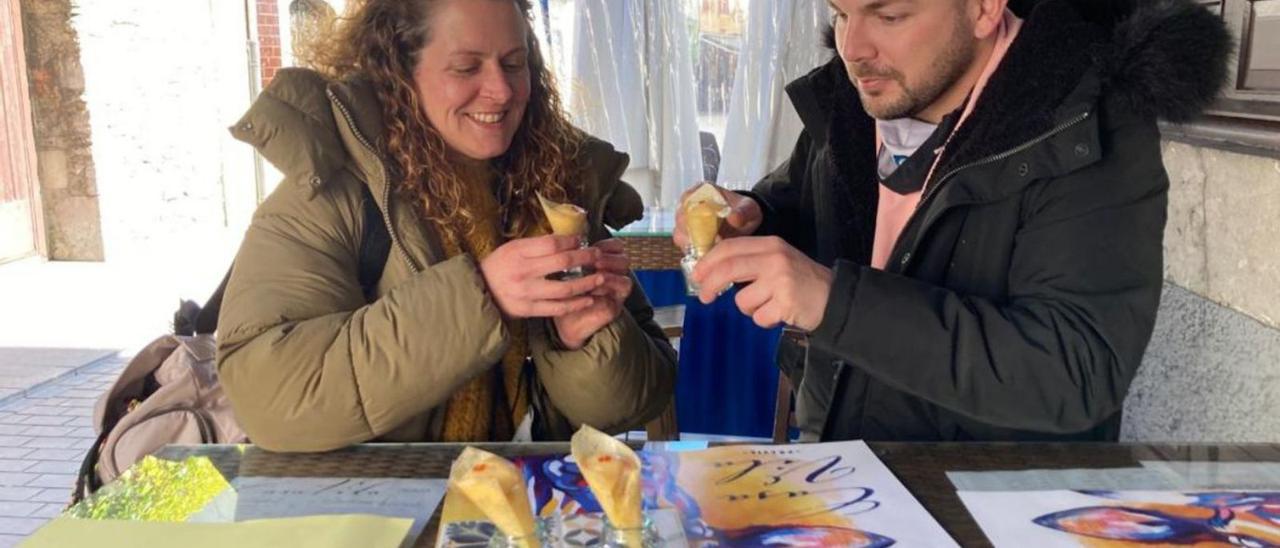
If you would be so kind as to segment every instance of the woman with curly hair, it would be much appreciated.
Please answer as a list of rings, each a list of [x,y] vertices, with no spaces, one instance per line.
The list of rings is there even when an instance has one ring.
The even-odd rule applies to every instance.
[[[635,427],[662,412],[674,389],[675,353],[654,321],[652,308],[632,277],[626,255],[604,226],[620,227],[641,217],[639,194],[619,180],[628,157],[569,125],[531,29],[528,0],[363,0],[313,39],[301,57],[311,68],[282,70],[231,133],[253,145],[287,177],[259,208],[242,244],[222,302],[217,360],[220,376],[240,422],[255,444],[279,451],[320,451],[368,441],[506,441],[514,439],[566,439],[582,422],[616,432]],[[550,235],[536,196],[578,205],[588,212],[591,247],[580,247],[579,238]],[[375,287],[361,289],[362,245],[380,220],[392,247]],[[571,280],[548,279],[548,275],[581,266],[591,274]],[[377,206],[378,215],[364,215],[367,199]]]

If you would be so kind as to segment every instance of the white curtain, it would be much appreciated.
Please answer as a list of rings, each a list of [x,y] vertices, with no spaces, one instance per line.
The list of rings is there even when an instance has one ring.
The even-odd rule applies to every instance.
[[[570,114],[582,129],[609,142],[631,156],[631,168],[624,177],[646,198],[646,203],[674,204],[684,189],[703,178],[696,108],[696,93],[688,31],[689,19],[684,3],[667,0],[576,0],[571,67],[566,88]]]
[[[830,55],[820,44],[820,30],[829,19],[829,9],[825,0],[795,0],[784,2],[773,0],[749,0],[746,27],[728,114],[719,179],[720,184],[733,188],[748,188],[787,159],[802,129],[802,125],[785,93],[785,85],[826,61]]]

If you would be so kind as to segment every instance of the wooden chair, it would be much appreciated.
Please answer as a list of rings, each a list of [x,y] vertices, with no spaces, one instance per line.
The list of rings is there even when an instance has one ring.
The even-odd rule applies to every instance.
[[[778,375],[778,385],[775,404],[772,441],[776,444],[786,444],[790,442],[789,431],[793,423],[793,415],[790,410],[792,399],[792,388],[789,378],[779,370]]]
[[[625,236],[621,238],[631,259],[633,270],[667,270],[678,269],[682,255],[669,236]],[[655,419],[646,424],[647,439],[653,441],[670,441],[679,439],[679,433],[674,394],[665,411]],[[655,319],[663,329],[669,339],[679,338],[682,334],[685,307],[681,305],[655,308]]]

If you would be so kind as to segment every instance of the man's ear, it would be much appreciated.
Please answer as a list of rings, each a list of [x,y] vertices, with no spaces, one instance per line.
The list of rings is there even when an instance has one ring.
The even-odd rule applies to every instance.
[[[986,40],[999,28],[1008,4],[1008,0],[971,0],[969,8],[969,15],[974,18],[974,35],[977,40]]]

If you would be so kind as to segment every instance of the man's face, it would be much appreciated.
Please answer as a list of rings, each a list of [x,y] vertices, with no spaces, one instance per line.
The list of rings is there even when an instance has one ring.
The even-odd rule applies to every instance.
[[[966,14],[967,0],[829,0],[832,10],[837,49],[848,70],[852,82],[857,89],[865,110],[874,118],[884,120],[916,116],[939,100],[961,78],[974,62],[978,45],[973,23]]]

